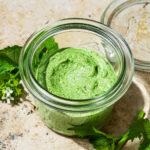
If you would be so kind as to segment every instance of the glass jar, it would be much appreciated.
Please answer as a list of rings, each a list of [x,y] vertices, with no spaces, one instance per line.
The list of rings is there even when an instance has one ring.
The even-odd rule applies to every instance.
[[[146,71],[150,71],[150,21],[150,1],[148,0],[113,0],[108,6],[103,13],[101,18],[101,22],[112,28],[122,35],[128,43],[133,53],[134,58],[135,62],[135,67],[137,70]]]
[[[47,25],[43,27],[38,31],[31,35],[25,44],[22,50],[20,57],[20,71],[23,82],[25,86],[28,90],[33,96],[35,100],[37,111],[43,121],[48,127],[57,132],[61,134],[71,136],[77,134],[71,129],[77,126],[82,126],[82,128],[89,126],[93,126],[99,128],[105,123],[112,110],[114,103],[120,99],[124,94],[127,90],[131,83],[134,69],[134,62],[132,54],[127,44],[119,34],[114,31],[110,28],[98,22],[92,20],[75,18],[68,19],[63,19]],[[50,93],[46,89],[43,85],[44,80],[39,80],[41,79],[45,79],[45,73],[43,68],[46,67],[49,57],[61,49],[67,47],[72,47],[88,49],[95,51],[105,58],[112,66],[114,68],[117,78],[117,80],[113,87],[103,94],[93,98],[89,99],[76,100],[74,99],[64,99]],[[41,78],[37,79],[36,72],[40,73]],[[45,56],[45,60],[41,59],[41,56]],[[51,50],[47,51],[48,47],[51,47]],[[59,48],[58,50],[54,51],[58,46]]]

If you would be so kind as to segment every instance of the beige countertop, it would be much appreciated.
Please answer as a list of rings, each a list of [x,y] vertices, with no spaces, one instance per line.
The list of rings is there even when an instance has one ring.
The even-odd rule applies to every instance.
[[[81,17],[94,19],[99,21],[102,13],[111,0],[0,0],[0,49],[7,46],[18,45],[23,45],[26,40],[31,34],[42,26],[54,20],[62,18],[73,17]],[[12,107],[10,105],[6,104],[0,102],[0,150],[95,150],[92,146],[86,139],[72,138],[65,137],[57,134],[52,131],[43,124],[40,119],[35,110],[33,98],[29,95],[25,98],[31,102],[25,101],[18,106]],[[103,130],[113,135],[118,135],[125,132],[128,128],[131,123],[135,118],[139,110],[144,109],[148,112],[149,107],[150,81],[150,73],[136,71],[133,80],[132,84],[127,92],[120,101],[116,103],[115,107],[109,121],[108,122]],[[133,143],[128,142],[123,149],[126,150],[137,150],[138,140]],[[150,115],[147,116],[150,118]]]

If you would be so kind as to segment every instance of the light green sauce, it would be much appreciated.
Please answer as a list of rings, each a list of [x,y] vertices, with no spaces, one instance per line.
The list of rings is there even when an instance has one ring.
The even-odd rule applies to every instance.
[[[83,99],[92,98],[100,95],[109,90],[113,86],[116,81],[116,76],[114,71],[111,65],[102,57],[97,53],[93,51],[84,49],[70,48],[65,48],[67,49],[60,50],[56,53],[52,55],[48,55],[51,57],[46,57],[45,61],[41,61],[41,63],[37,69],[36,74],[36,78],[41,86],[46,89],[51,93],[57,96],[69,99]],[[93,126],[97,128],[101,127],[106,121],[113,108],[113,105],[108,107],[98,109],[90,111],[78,112],[68,111],[57,109],[47,105],[35,99],[37,109],[40,116],[43,121],[49,127],[55,131],[62,134],[67,135],[75,135],[75,132],[68,129],[78,125],[89,125]],[[90,110],[90,105],[88,109]]]
[[[102,57],[97,53],[93,51],[84,49],[68,48],[64,50],[59,52],[58,52],[51,57],[49,59],[49,63],[46,70],[46,85],[49,92],[55,95],[63,98],[72,99],[83,99],[92,98],[94,97],[102,94],[111,88],[114,84],[116,80],[116,76],[114,71],[111,65]]]

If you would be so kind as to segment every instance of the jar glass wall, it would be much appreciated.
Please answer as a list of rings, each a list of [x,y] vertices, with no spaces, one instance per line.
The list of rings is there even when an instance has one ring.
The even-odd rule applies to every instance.
[[[84,19],[71,18],[67,19],[59,20],[51,24],[45,26],[35,33],[29,38],[25,44],[21,53],[20,60],[20,69],[21,75],[23,82],[29,91],[34,97],[37,110],[41,118],[46,125],[55,131],[62,134],[67,135],[75,135],[75,131],[69,129],[76,126],[82,125],[83,128],[89,125],[93,126],[97,128],[101,127],[106,121],[112,109],[115,102],[120,99],[120,97],[124,95],[131,83],[133,74],[134,67],[134,63],[133,59],[132,54],[127,44],[120,35],[108,27],[98,22],[92,20]],[[71,47],[89,49],[96,52],[107,60],[112,66],[115,71],[117,78],[116,83],[107,91],[101,95],[90,99],[65,99],[52,94],[48,92],[45,83],[45,69],[48,64],[49,58],[56,53],[67,47]]]

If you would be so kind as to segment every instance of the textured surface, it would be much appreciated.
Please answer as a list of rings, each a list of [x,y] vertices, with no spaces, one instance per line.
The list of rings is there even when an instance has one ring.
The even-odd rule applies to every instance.
[[[64,18],[69,17],[80,17],[91,18],[99,21],[101,15],[103,11],[111,0],[45,0],[0,0],[0,48],[17,44],[18,45],[23,45],[23,44],[29,36],[29,35],[35,31],[40,27],[45,24],[56,19]],[[46,127],[41,121],[35,111],[34,105],[33,104],[32,97],[28,96],[25,98],[31,100],[31,102],[25,102],[18,106],[12,107],[4,103],[0,103],[0,150],[44,150],[42,149],[51,150],[93,150],[93,146],[89,144],[87,140],[81,139],[75,139],[61,136],[55,133]],[[131,86],[128,91],[122,99],[116,104],[111,117],[104,129],[106,131],[114,135],[118,135],[122,133],[128,129],[128,127],[134,119],[139,110],[144,108],[148,112],[149,105],[150,83],[150,73],[138,72],[136,70],[133,82]],[[137,145],[138,141],[131,144],[129,143],[122,149],[126,150],[137,150]]]
[[[100,95],[107,91],[113,86],[117,79],[115,72],[111,65],[110,66],[109,62],[104,59],[99,54],[94,51],[82,49],[68,48],[63,51],[58,53],[51,57],[50,58],[49,63],[46,69],[46,85],[50,93],[68,99],[86,99]]]

